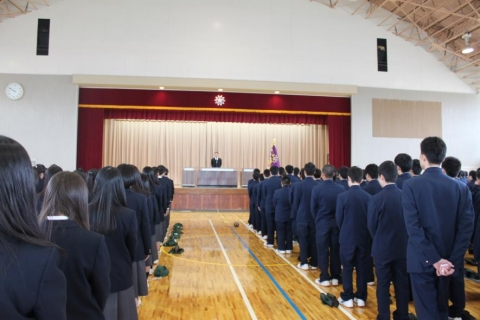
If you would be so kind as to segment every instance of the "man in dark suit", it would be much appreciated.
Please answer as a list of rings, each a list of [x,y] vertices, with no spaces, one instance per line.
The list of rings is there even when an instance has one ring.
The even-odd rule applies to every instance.
[[[222,165],[222,160],[223,159],[219,158],[219,153],[215,151],[214,156],[211,160],[211,167],[218,168],[220,168]]]
[[[317,186],[318,182],[312,178],[316,168],[313,163],[310,162],[305,165],[305,179],[302,181],[295,184],[295,189],[293,189],[293,205],[296,209],[297,215],[296,214],[297,231],[300,248],[300,262],[297,267],[303,270],[313,269],[317,269],[318,262],[317,259],[317,253],[315,239],[315,225],[312,213],[311,212],[311,196],[313,187]],[[306,260],[311,256],[310,263]]]
[[[363,190],[373,196],[381,191],[382,191],[382,187],[379,182],[378,179],[378,166],[375,164],[368,164],[365,169],[365,173],[366,179],[368,183],[367,185],[363,187]]]
[[[393,282],[395,291],[396,309],[393,314],[393,319],[408,319],[409,289],[407,271],[406,255],[408,236],[406,230],[403,216],[402,199],[402,191],[396,186],[395,182],[398,174],[396,166],[392,161],[384,161],[377,170],[380,175],[379,182],[384,189],[372,197],[368,205],[367,222],[368,228],[373,240],[371,255],[375,260],[375,269],[377,277],[377,290],[376,290],[378,314],[376,320],[387,320],[391,319],[390,310],[390,300],[389,295],[390,283]]]
[[[291,253],[293,244],[292,243],[292,237],[291,212],[291,208],[289,198],[290,186],[291,182],[288,176],[283,177],[281,182],[282,188],[275,191],[272,202],[275,210],[275,219],[277,234],[278,253]]]
[[[291,182],[291,184],[295,183],[300,181],[300,179],[296,176],[293,174],[294,170],[294,167],[291,165],[287,165],[285,168],[285,170]]]
[[[269,169],[265,169],[263,173],[264,179],[264,181],[261,181],[258,185],[257,199],[257,203],[259,204],[258,208],[260,212],[261,220],[261,230],[262,238],[263,240],[267,240],[267,235],[268,229],[267,231],[266,209],[265,205],[266,203],[266,195],[263,188],[263,184],[269,179],[271,174]]]
[[[363,177],[363,170],[353,165],[348,171],[348,182],[351,188],[337,196],[336,217],[337,224],[340,230],[339,240],[340,244],[340,257],[343,268],[342,277],[344,290],[341,294],[340,303],[347,307],[353,307],[354,300],[359,307],[364,307],[367,299],[368,247],[370,240],[370,236],[367,227],[367,214],[368,202],[371,196],[360,188],[360,184]],[[357,284],[357,292],[353,293],[353,269],[356,268]]]
[[[337,179],[335,182],[342,185],[347,191],[349,189],[348,178],[348,170],[349,168],[345,166],[343,166],[338,169],[338,174]]]
[[[318,259],[318,266],[321,271],[319,279],[314,281],[321,286],[338,286],[341,273],[341,267],[339,251],[339,229],[335,219],[335,215],[337,195],[345,191],[344,187],[333,182],[333,177],[335,173],[335,168],[331,165],[325,165],[322,169],[322,176],[323,182],[316,186],[312,189],[311,204],[311,211],[314,217],[316,233],[316,243]]]
[[[398,175],[399,175],[396,181],[396,184],[399,189],[402,189],[403,185],[403,183],[407,180],[412,178],[410,171],[412,169],[413,161],[410,155],[409,155],[405,153],[400,153],[395,157],[394,162],[397,166],[398,170]]]
[[[442,173],[440,166],[445,157],[447,146],[440,137],[427,137],[421,143],[420,163],[425,172],[420,176],[404,182],[402,203],[407,232],[409,236],[407,248],[407,270],[410,274],[412,288],[418,319],[448,319],[448,288],[451,276],[464,263],[463,258],[468,246],[469,240],[473,230],[473,217],[471,196],[467,188],[461,188],[459,183]]]
[[[270,169],[271,177],[262,183],[262,193],[265,197],[265,212],[267,228],[267,247],[274,247],[275,225],[275,209],[273,205],[273,198],[274,192],[282,187],[281,178],[278,174],[279,168],[273,165]]]

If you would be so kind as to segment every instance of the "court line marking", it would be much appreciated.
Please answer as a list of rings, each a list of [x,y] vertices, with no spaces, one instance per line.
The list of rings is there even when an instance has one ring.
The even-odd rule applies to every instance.
[[[324,291],[306,275],[299,269],[295,266],[287,259],[283,256],[275,251],[274,251],[277,255],[285,261],[298,273],[318,291],[325,294],[327,293]],[[338,309],[344,313],[348,318],[352,320],[356,320],[356,318],[350,313],[341,305],[339,305]],[[243,221],[241,221],[247,229],[253,233],[251,229],[247,227],[247,224]]]
[[[233,267],[224,247],[216,231],[211,219],[209,219],[210,224],[219,244],[223,254],[229,265],[229,267],[234,279],[241,294],[252,319],[257,319],[257,317],[243,288]]]
[[[272,275],[261,262],[258,258],[243,240],[237,232],[231,227],[230,227],[232,231],[236,234],[238,238],[244,246],[261,267],[276,287],[284,297],[291,306],[296,312],[301,319],[307,319],[300,310],[290,298],[279,284]]]

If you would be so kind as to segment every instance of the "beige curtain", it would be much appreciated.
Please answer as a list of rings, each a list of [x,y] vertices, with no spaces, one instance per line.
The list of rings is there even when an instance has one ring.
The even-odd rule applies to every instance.
[[[103,165],[117,166],[122,163],[128,163],[136,165],[141,171],[144,166],[157,166],[162,164],[169,168],[169,175],[177,184],[181,184],[181,176],[183,167],[192,167],[197,168],[210,167],[210,161],[214,152],[218,151],[223,162],[222,167],[240,170],[244,168],[266,168],[269,154],[273,139],[276,139],[276,145],[282,166],[289,164],[301,167],[308,161],[312,161],[318,166],[322,166],[327,162],[328,146],[328,139],[327,126],[319,125],[294,125],[204,122],[184,122],[132,120],[116,120],[110,119],[105,121],[103,151]]]

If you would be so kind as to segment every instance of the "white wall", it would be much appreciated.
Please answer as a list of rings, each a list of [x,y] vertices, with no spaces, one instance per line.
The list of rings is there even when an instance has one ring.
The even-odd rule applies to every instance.
[[[78,87],[72,84],[72,76],[38,75],[0,74],[0,134],[13,138],[24,146],[32,159],[36,159],[37,162],[48,166],[54,163],[60,166],[65,170],[74,170],[76,165],[77,125],[78,114],[77,110],[78,102]],[[23,97],[16,101],[9,100],[3,92],[6,85],[12,82],[18,82],[23,86],[25,93]]]
[[[386,160],[393,160],[398,153],[408,153],[414,158],[418,158],[420,153],[420,143],[422,139],[390,138],[382,138],[372,137],[372,98],[405,100],[438,101],[442,102],[442,137],[447,145],[447,156],[454,156],[462,160],[462,170],[477,169],[480,165],[480,154],[478,129],[480,121],[480,96],[469,94],[462,94],[431,92],[425,92],[361,87],[358,94],[352,97],[352,165],[363,167],[370,163],[380,163]],[[409,130],[407,123],[404,130]]]
[[[73,0],[68,0],[29,14],[6,20],[0,28],[0,62],[0,73],[55,74],[89,74],[254,80],[353,85],[427,91],[474,92],[470,88],[427,52],[376,26],[359,16],[352,16],[342,10],[335,10],[307,0]],[[35,55],[37,18],[51,18],[50,56],[46,57]],[[376,72],[376,41],[379,37],[388,39],[389,72]]]

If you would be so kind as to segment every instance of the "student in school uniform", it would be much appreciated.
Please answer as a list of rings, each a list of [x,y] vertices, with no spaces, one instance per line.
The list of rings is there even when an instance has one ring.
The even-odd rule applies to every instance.
[[[0,271],[0,319],[54,319],[67,320],[66,312],[67,286],[65,276],[59,267],[61,252],[57,246],[47,241],[38,224],[35,203],[35,188],[31,165],[30,158],[23,146],[13,139],[0,135]]]
[[[421,175],[422,170],[419,159],[413,159],[412,162],[412,167],[410,171],[410,173],[412,177],[416,177],[420,175]]]
[[[255,210],[255,217],[254,222],[255,220],[255,225],[254,229],[256,230],[256,234],[261,235],[261,212],[258,194],[259,194],[261,186],[261,184],[264,180],[264,176],[261,172],[259,175],[259,180],[257,184],[253,187],[252,194]]]
[[[94,232],[89,231],[90,227],[88,213],[88,189],[83,179],[74,172],[59,172],[50,180],[46,190],[44,203],[39,218],[47,237],[66,252],[61,258],[60,267],[64,273],[67,281],[67,316],[68,320],[99,319],[105,319],[103,311],[110,292],[110,278],[109,278],[111,263],[104,236]]]
[[[297,211],[296,222],[300,248],[300,263],[296,266],[302,270],[317,269],[318,264],[317,255],[315,229],[315,222],[311,210],[311,197],[313,188],[318,185],[317,181],[312,178],[316,168],[314,164],[310,162],[305,165],[305,179],[302,181],[295,184],[296,186],[293,197],[294,200],[293,205]],[[310,257],[310,261],[308,261],[308,257]]]
[[[154,246],[152,243],[152,254],[154,257],[151,260],[156,261],[158,257],[158,252],[160,248],[160,244],[164,242],[165,235],[164,231],[165,217],[169,203],[169,198],[168,188],[165,183],[160,183],[160,179],[158,177],[158,168],[153,168],[148,166],[143,168],[142,172],[147,176],[149,183],[150,187],[150,191],[153,196],[152,200],[154,200],[153,206],[156,213],[154,216],[154,225],[155,233],[151,233],[155,235],[156,243]],[[156,255],[154,251],[157,251]]]
[[[279,253],[291,253],[293,248],[292,237],[292,229],[290,216],[291,214],[291,208],[289,198],[289,189],[291,184],[290,180],[288,176],[284,176],[281,181],[282,187],[274,192],[272,202],[274,207],[275,213],[275,221],[276,225],[278,246],[277,251]]]
[[[46,188],[50,179],[57,173],[63,171],[63,169],[57,165],[53,164],[46,171],[45,177],[44,180],[44,188],[41,192],[37,194],[37,200],[36,209],[38,215],[43,205],[44,196],[46,191]]]
[[[93,197],[89,205],[89,217],[91,230],[104,235],[111,262],[110,275],[110,293],[104,309],[105,320],[129,319],[138,319],[133,286],[132,267],[137,245],[137,229],[135,212],[126,207],[126,199],[122,176],[116,168],[110,167],[104,167],[97,174],[93,192]]]
[[[266,240],[267,247],[274,247],[275,225],[275,209],[272,201],[274,192],[282,187],[281,182],[281,178],[278,174],[279,168],[273,165],[270,169],[271,176],[267,180],[263,182],[262,187],[262,194],[265,198],[265,212],[267,227],[267,242]]]
[[[333,177],[335,173],[335,168],[331,165],[325,165],[322,169],[322,176],[323,182],[312,189],[311,204],[311,211],[314,217],[316,232],[316,244],[318,256],[318,266],[320,270],[320,277],[314,282],[322,286],[338,286],[341,275],[341,267],[339,251],[339,229],[335,218],[337,195],[345,191],[344,187],[333,182]]]
[[[257,209],[255,205],[254,192],[254,190],[256,186],[259,182],[259,178],[260,174],[259,169],[254,169],[254,171],[252,177],[253,178],[248,181],[247,189],[249,198],[249,218],[248,223],[250,228],[255,231],[257,230],[256,227],[257,223],[256,222],[256,213]]]
[[[141,302],[139,297],[148,295],[147,277],[145,271],[145,262],[149,257],[151,253],[150,215],[148,209],[147,199],[145,195],[135,192],[132,188],[138,180],[137,175],[139,175],[138,169],[135,166],[126,164],[120,164],[117,168],[121,174],[124,184],[127,208],[135,211],[137,220],[137,247],[135,259],[134,259],[132,268],[133,274],[133,286],[138,306]]]
[[[378,179],[378,166],[375,164],[368,164],[365,169],[365,174],[368,184],[362,189],[371,195],[373,196],[374,195],[381,191],[382,191],[382,187],[379,182]]]
[[[141,181],[142,185],[140,186],[143,192],[138,192],[144,194],[147,198],[147,204],[150,216],[151,245],[152,250],[146,263],[146,270],[149,274],[153,274],[153,265],[158,263],[158,250],[156,250],[156,227],[155,223],[158,215],[160,214],[159,211],[157,199],[155,193],[155,189],[151,187],[150,181],[147,175],[142,173],[141,176]],[[148,280],[148,273],[147,275],[146,275]]]
[[[377,285],[376,290],[378,314],[376,320],[388,320],[392,318],[390,312],[390,283],[393,282],[395,291],[396,311],[393,312],[393,319],[397,320],[408,320],[409,285],[407,273],[406,254],[408,237],[405,226],[403,214],[402,201],[402,192],[395,184],[398,174],[396,165],[391,161],[384,161],[378,169],[379,182],[384,189],[372,197],[368,204],[367,222],[369,231],[373,241],[371,256],[375,259],[375,269],[377,277]]]
[[[448,288],[451,277],[455,270],[464,264],[463,258],[468,246],[469,240],[473,230],[473,217],[471,196],[467,188],[462,188],[459,183],[442,173],[440,166],[445,157],[447,146],[440,137],[428,137],[422,141],[420,147],[421,151],[420,160],[424,172],[421,176],[404,182],[402,202],[407,232],[409,236],[407,247],[407,270],[410,274],[412,288],[417,315],[419,319],[448,319]]]
[[[337,223],[340,230],[339,243],[340,241],[340,257],[343,268],[342,276],[343,288],[339,302],[346,307],[353,307],[355,301],[358,307],[364,307],[366,303],[367,297],[368,249],[370,235],[367,228],[367,208],[371,195],[361,189],[360,184],[363,174],[362,169],[354,166],[348,170],[348,181],[350,188],[337,196],[336,217]],[[357,286],[357,292],[353,293],[353,279],[352,281],[353,268],[356,268]]]
[[[410,155],[409,155],[405,153],[400,153],[395,157],[394,162],[397,166],[398,173],[398,177],[396,181],[396,184],[399,189],[402,189],[403,185],[404,182],[412,178],[410,171],[412,169],[413,161]]]
[[[261,218],[261,231],[262,239],[267,241],[268,235],[267,223],[266,216],[266,210],[265,206],[266,202],[266,195],[264,191],[263,186],[270,177],[271,174],[269,169],[265,169],[263,173],[264,177],[264,181],[260,182],[258,188],[259,188],[257,194],[257,203],[259,204],[258,209],[260,210]]]
[[[349,189],[348,178],[348,172],[349,168],[345,166],[343,166],[338,169],[338,174],[337,178],[335,182],[342,185],[347,191]]]
[[[285,168],[285,170],[291,182],[291,184],[295,183],[300,181],[301,180],[297,176],[293,174],[294,170],[294,167],[291,165],[287,165]]]

